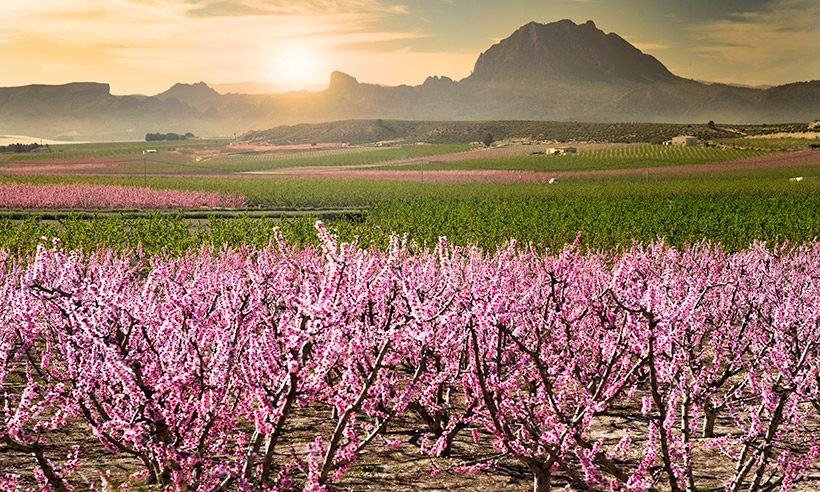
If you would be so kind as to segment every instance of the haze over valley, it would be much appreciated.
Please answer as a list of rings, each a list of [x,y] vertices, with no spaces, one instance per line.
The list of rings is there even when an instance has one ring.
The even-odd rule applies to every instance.
[[[579,24],[567,19],[548,23],[529,22],[478,55],[471,74],[459,80],[431,74],[421,85],[384,85],[359,82],[354,74],[332,71],[326,90],[319,84],[307,85],[308,90],[287,91],[298,86],[293,84],[233,84],[179,83],[156,95],[112,95],[109,84],[101,82],[81,82],[57,85],[31,85],[0,88],[0,134],[32,135],[62,140],[141,140],[147,132],[189,132],[206,136],[226,136],[283,125],[357,119],[425,120],[439,121],[530,120],[553,121],[703,123],[710,120],[737,123],[775,123],[812,121],[820,114],[820,81],[795,82],[762,89],[725,84],[700,82],[674,74],[658,59],[641,51],[615,32],[605,33],[592,20]]]

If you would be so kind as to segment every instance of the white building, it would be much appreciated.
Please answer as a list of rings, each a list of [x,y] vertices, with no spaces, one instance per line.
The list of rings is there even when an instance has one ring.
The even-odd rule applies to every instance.
[[[557,147],[555,148],[551,148],[547,149],[546,154],[549,155],[558,155],[575,154],[578,150],[574,147]]]
[[[697,145],[699,142],[697,138],[693,136],[677,136],[671,140],[664,143],[670,145],[684,145],[688,146]]]

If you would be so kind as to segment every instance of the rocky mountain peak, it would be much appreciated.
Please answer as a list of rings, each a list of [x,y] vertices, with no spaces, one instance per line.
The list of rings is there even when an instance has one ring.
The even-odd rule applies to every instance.
[[[616,34],[602,32],[591,20],[579,25],[566,19],[547,24],[531,22],[518,29],[510,36],[491,47],[478,58],[473,73],[467,80],[483,83],[530,83],[541,80],[576,80],[610,82],[621,79],[633,82],[648,82],[677,78],[655,58],[642,52]]]
[[[205,83],[202,82],[192,84],[178,83],[173,85],[170,89],[162,93],[158,94],[158,97],[175,97],[181,100],[186,100],[192,98],[200,99],[208,97],[219,96],[220,94]]]
[[[359,86],[357,79],[341,71],[332,71],[330,78],[330,82],[328,90],[334,92],[351,90]]]

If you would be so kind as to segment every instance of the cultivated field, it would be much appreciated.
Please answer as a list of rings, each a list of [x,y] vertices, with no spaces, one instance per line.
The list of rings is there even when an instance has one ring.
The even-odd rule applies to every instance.
[[[642,143],[576,143],[577,155],[534,155],[558,144],[504,141],[492,149],[464,144],[376,146],[329,144],[231,146],[226,142],[82,144],[40,154],[0,155],[0,317],[0,489],[66,490],[480,490],[810,491],[820,489],[820,286],[816,260],[820,249],[820,152],[795,141],[745,146],[748,138],[719,145],[680,147]]]

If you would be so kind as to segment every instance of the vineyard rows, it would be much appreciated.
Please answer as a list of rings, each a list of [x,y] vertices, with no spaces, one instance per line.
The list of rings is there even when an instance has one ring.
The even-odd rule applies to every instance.
[[[449,144],[445,145],[404,146],[393,148],[372,148],[350,147],[292,153],[246,153],[210,157],[198,163],[205,166],[224,167],[239,171],[261,171],[294,167],[333,166],[348,166],[369,164],[393,159],[411,157],[431,156],[442,153],[458,152],[468,150],[470,145]]]
[[[215,155],[202,159],[198,164],[207,167],[225,168],[240,171],[255,171],[286,167],[291,167],[299,165],[321,165],[336,162],[343,163],[349,161],[367,160],[370,153],[378,151],[346,147],[339,148],[282,153],[278,152],[244,153]],[[359,156],[354,158],[348,157],[353,155]]]
[[[817,481],[804,483],[820,470],[820,265],[820,242],[792,249],[758,244],[733,255],[701,243],[679,250],[658,242],[611,253],[581,253],[573,244],[552,255],[509,244],[490,255],[477,248],[454,248],[442,237],[433,250],[414,249],[395,236],[386,250],[341,243],[318,222],[320,247],[296,249],[277,237],[268,247],[193,251],[176,258],[99,250],[93,253],[62,249],[57,240],[22,258],[6,253],[0,287],[0,382],[2,386],[0,488],[67,491],[93,476],[106,484],[184,491],[345,489],[351,468],[364,457],[408,447],[428,459],[429,473],[496,473],[495,466],[513,462],[529,471],[535,492],[554,490],[681,492],[722,488],[727,491],[816,490]],[[87,426],[106,451],[95,451],[75,429]],[[102,456],[120,456],[119,469],[100,470]],[[408,432],[392,433],[398,420],[412,426]]]
[[[566,155],[533,155],[490,158],[443,162],[432,162],[424,168],[431,170],[446,170],[463,169],[486,170],[492,169],[534,171],[557,171],[650,168],[715,162],[753,157],[770,153],[770,150],[723,148],[698,146],[658,145],[646,144],[611,147],[603,149],[588,150]],[[386,165],[378,169],[389,169]]]
[[[763,151],[749,151],[745,149],[723,148],[699,146],[667,145],[633,145],[594,150],[568,156],[570,158],[583,158],[598,159],[603,161],[615,159],[628,159],[628,158],[683,162],[691,160],[701,162],[710,162],[744,158],[763,154]]]

